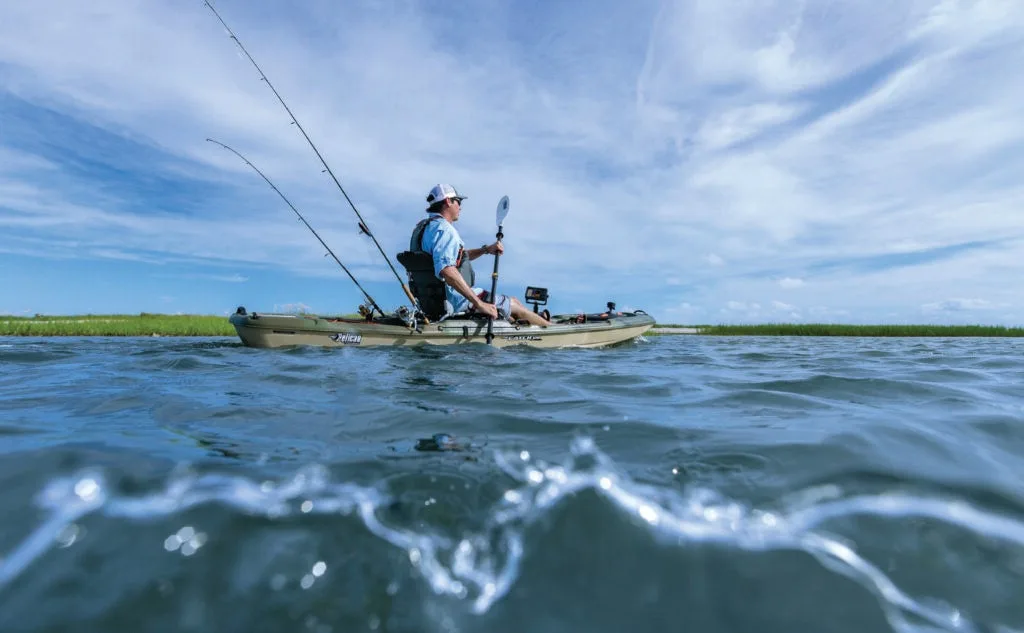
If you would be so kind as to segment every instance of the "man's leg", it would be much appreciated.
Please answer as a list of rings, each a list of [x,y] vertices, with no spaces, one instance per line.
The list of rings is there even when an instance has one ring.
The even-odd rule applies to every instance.
[[[523,319],[534,325],[543,326],[547,326],[551,324],[550,322],[523,305],[514,297],[510,297],[511,307],[511,316],[516,319]]]

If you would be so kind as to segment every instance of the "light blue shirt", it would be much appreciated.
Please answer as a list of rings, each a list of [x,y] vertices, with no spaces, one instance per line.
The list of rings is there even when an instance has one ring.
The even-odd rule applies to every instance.
[[[459,249],[464,247],[464,242],[455,227],[444,217],[428,223],[424,231],[422,239],[422,249],[433,254],[434,272],[435,276],[443,281],[440,273],[442,269],[448,266],[456,267]],[[457,313],[466,310],[470,307],[469,300],[449,285],[445,284],[446,297],[449,314]],[[483,290],[475,287],[471,290],[477,295]]]

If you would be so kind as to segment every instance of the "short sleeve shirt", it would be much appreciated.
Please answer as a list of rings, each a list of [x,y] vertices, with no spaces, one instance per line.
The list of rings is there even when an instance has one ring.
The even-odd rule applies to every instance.
[[[442,216],[435,220],[428,223],[422,237],[422,250],[432,253],[433,259],[435,276],[441,279],[440,271],[447,266],[457,266],[459,249],[464,247],[464,242],[455,227]],[[446,297],[451,307],[452,313],[461,312],[468,308],[469,301],[455,289],[445,283]],[[473,288],[474,293],[479,293],[481,289]]]

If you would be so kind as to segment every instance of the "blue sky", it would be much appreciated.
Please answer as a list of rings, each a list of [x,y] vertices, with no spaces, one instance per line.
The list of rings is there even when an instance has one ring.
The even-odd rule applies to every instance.
[[[466,3],[415,0],[268,2],[217,1],[216,7],[288,103],[400,272],[397,260],[433,183],[450,182],[469,196],[458,227],[471,247],[494,240],[494,209],[502,194],[511,197],[498,289],[521,297],[527,284],[549,287],[553,312],[598,310],[609,300],[674,323],[806,322],[1024,324],[1024,115],[1024,4],[1013,0],[907,0],[882,10],[859,0],[732,2],[701,0],[553,3],[488,0]],[[240,151],[275,182],[385,310],[406,302],[398,282],[284,109],[202,2],[158,0],[3,2],[0,20],[0,314],[144,312],[227,314],[240,304],[257,311],[305,309],[323,313],[353,312],[362,295],[276,193],[239,158],[204,139],[211,137]],[[488,283],[493,259],[477,260],[477,273]]]

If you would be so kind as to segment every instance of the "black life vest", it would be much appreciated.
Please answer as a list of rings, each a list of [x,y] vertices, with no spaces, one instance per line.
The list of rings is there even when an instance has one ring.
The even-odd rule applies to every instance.
[[[446,286],[445,282],[434,275],[433,254],[422,247],[423,235],[428,224],[442,218],[437,214],[432,214],[427,218],[418,222],[411,235],[409,249],[398,254],[397,259],[407,271],[410,290],[420,304],[420,308],[428,319],[438,320],[445,314]],[[475,274],[471,264],[462,247],[460,246],[455,267],[467,284],[472,288],[475,282]]]

